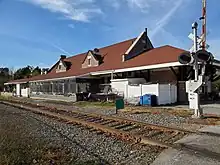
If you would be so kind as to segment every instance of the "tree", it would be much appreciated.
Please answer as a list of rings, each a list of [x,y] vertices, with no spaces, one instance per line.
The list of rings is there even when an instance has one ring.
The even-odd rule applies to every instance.
[[[14,74],[14,79],[21,79],[29,77],[29,76],[31,73],[31,69],[28,65],[27,67],[21,68],[17,70]]]
[[[41,70],[38,66],[35,68],[31,66],[27,65],[29,66],[27,66],[23,68],[18,69],[14,74],[14,79],[19,79],[28,78],[33,76],[37,76],[37,75],[41,74]]]
[[[2,91],[4,87],[4,83],[10,80],[9,68],[0,68],[0,91]]]
[[[37,65],[37,67],[33,69],[32,74],[32,76],[36,76],[41,74],[41,70]]]
[[[9,81],[11,80],[27,78],[41,74],[41,70],[38,66],[34,68],[34,67],[28,65],[28,66],[21,68],[19,68],[19,69],[15,71],[15,69],[13,67],[9,69],[10,68],[0,68],[0,90],[1,92],[4,88],[4,83]]]

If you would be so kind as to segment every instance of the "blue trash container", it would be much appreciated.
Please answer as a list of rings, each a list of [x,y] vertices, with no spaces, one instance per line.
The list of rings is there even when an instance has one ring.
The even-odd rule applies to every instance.
[[[148,94],[146,94],[140,97],[140,104],[143,105],[153,106],[157,105],[157,99],[156,95]]]

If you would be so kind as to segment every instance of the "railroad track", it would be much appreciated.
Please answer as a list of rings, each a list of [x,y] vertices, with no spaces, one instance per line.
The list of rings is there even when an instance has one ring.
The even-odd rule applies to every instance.
[[[161,126],[139,122],[132,120],[124,119],[116,117],[103,116],[95,114],[92,114],[75,111],[69,111],[53,108],[42,106],[36,105],[38,104],[20,102],[16,101],[4,102],[6,101],[0,101],[2,103],[32,111],[32,112],[61,120],[70,124],[75,124],[82,125],[90,129],[99,133],[103,133],[116,136],[117,137],[124,140],[132,141],[137,143],[147,144],[162,147],[174,147],[174,142],[180,139],[184,136],[193,133],[190,131],[162,126]]]
[[[133,120],[126,119],[118,117],[114,117],[89,113],[76,111],[72,110],[70,111],[62,109],[58,109],[53,107],[47,107],[39,105],[35,103],[25,102],[12,100],[8,101],[0,101],[0,103],[6,104],[27,110],[50,117],[52,117],[61,120],[70,124],[74,124],[83,125],[83,126],[99,133],[103,133],[113,135],[121,139],[126,140],[132,141],[138,143],[147,144],[162,147],[166,147],[164,148],[170,147],[178,149],[182,149],[184,148],[183,144],[176,144],[175,142],[185,136],[191,134],[205,134],[211,136],[216,136],[220,137],[220,135],[215,133],[205,132],[191,131],[183,129],[164,126],[140,122]]]
[[[85,128],[90,130],[90,131],[103,134],[112,135],[120,139],[137,143],[138,144],[145,144],[150,145],[155,149],[159,149],[159,150],[170,147],[178,150],[182,150],[190,154],[204,156],[219,160],[219,154],[214,152],[205,150],[197,146],[180,143],[174,143],[178,140],[185,136],[190,134],[205,135],[211,136],[220,137],[220,134],[213,133],[207,132],[191,131],[183,129],[162,126],[140,122],[123,118],[106,116],[75,111],[71,110],[71,111],[50,107],[40,106],[36,104],[24,102],[10,101],[14,103],[0,101],[1,103],[24,109],[39,114],[54,118],[57,120],[60,120],[69,124],[81,125]]]
[[[95,114],[91,114],[82,112],[74,111],[70,111],[48,107],[40,106],[36,104],[13,101],[8,102],[4,101],[0,101],[0,103],[23,109],[28,110],[34,113],[51,117],[66,123],[75,125],[79,125],[94,132],[104,134],[113,135],[120,139],[127,140],[134,142],[138,144],[144,144],[151,145],[155,149],[162,149],[170,147],[176,149],[185,151],[193,155],[197,155],[206,156],[214,159],[219,160],[219,154],[211,151],[205,150],[196,146],[179,143],[174,143],[178,140],[187,135],[192,134],[199,134],[220,137],[220,134],[211,133],[207,132],[203,132],[191,131],[177,128],[173,128],[145,123],[116,117],[103,116]]]

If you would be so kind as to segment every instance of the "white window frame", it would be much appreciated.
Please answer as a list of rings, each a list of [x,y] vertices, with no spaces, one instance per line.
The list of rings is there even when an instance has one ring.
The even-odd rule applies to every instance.
[[[88,66],[91,66],[91,56],[88,56],[87,60],[88,58]]]

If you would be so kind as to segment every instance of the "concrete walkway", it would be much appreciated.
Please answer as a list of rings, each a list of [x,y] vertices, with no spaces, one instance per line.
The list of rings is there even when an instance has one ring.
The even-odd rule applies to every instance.
[[[209,104],[201,105],[202,110],[203,108],[203,112],[204,114],[219,115],[220,117],[220,104],[216,104],[218,103],[214,104]],[[188,109],[189,107],[189,105],[179,105],[175,106],[163,106],[160,108],[165,108],[176,109],[174,108],[183,109]]]
[[[182,150],[178,150],[170,148],[161,153],[158,158],[154,161],[152,165],[220,165],[220,126],[211,126],[203,128],[199,131],[206,132],[210,132],[214,134],[206,135],[191,135],[187,137],[185,137],[177,142],[178,143],[184,144],[185,148]]]

